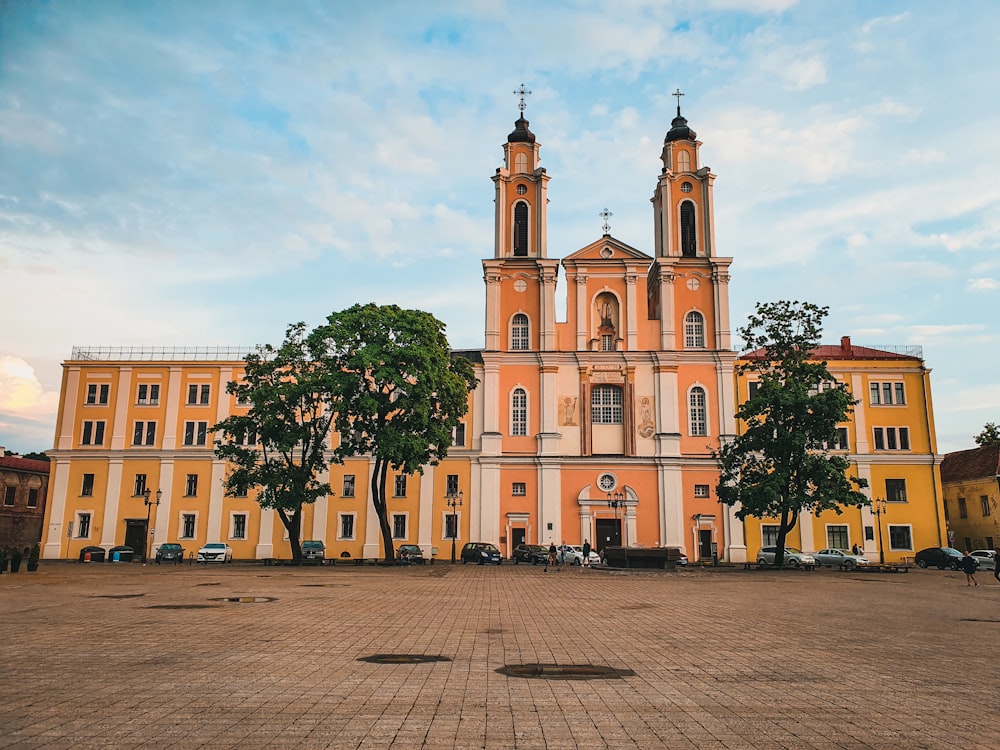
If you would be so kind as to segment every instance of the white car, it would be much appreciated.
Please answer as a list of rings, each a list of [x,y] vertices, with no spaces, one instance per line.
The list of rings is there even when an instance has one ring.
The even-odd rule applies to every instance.
[[[981,570],[990,570],[992,571],[996,569],[996,550],[974,550],[969,555],[975,558]]]
[[[870,562],[866,556],[854,554],[849,550],[834,548],[829,548],[814,553],[813,556],[818,566],[824,566],[837,567],[843,569],[851,569],[858,566],[867,566]]]
[[[562,545],[558,547],[559,560],[565,559],[565,563],[571,565],[583,565],[584,556],[582,546],[578,545]],[[601,561],[600,555],[595,551],[591,550],[589,556],[589,565],[599,565]],[[565,557],[562,556],[565,551]]]
[[[228,544],[224,543],[207,543],[198,550],[196,561],[200,563],[216,562],[227,563],[232,561],[233,553]]]
[[[816,562],[812,555],[801,551],[793,547],[786,546],[784,549],[783,564],[794,568],[806,567],[804,568],[813,568]],[[774,565],[776,554],[776,546],[763,547],[758,553],[757,560],[757,565]]]

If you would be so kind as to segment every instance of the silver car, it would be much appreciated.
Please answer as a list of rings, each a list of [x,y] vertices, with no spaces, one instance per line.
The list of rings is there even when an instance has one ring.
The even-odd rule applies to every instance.
[[[970,554],[978,563],[979,569],[984,570],[996,570],[996,550],[973,550]]]
[[[803,552],[793,547],[785,546],[784,551],[783,562],[785,566],[796,568],[804,567],[811,568],[815,566],[816,562],[812,555]],[[776,550],[775,546],[762,547],[758,553],[757,560],[757,565],[773,565],[775,561]]]
[[[818,566],[824,566],[837,567],[845,569],[851,569],[857,566],[866,566],[870,564],[868,558],[863,555],[855,554],[848,550],[833,548],[829,548],[813,553],[813,556]]]

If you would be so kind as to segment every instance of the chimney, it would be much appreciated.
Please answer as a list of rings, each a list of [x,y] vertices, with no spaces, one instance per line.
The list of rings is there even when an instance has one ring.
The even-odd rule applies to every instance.
[[[844,353],[849,356],[852,351],[852,347],[851,340],[849,336],[842,336],[841,339],[841,348]]]

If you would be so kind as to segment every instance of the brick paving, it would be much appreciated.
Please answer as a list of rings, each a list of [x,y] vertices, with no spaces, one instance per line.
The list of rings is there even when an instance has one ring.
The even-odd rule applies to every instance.
[[[38,573],[0,574],[0,748],[683,748],[856,750],[960,747],[964,750],[1000,748],[1000,584],[982,572],[978,589],[966,587],[962,573],[917,570],[897,575],[728,569],[628,573],[574,569],[547,573],[529,566],[480,567],[440,564],[408,568],[354,567],[296,568],[241,564],[213,567],[43,563]],[[601,665],[634,672],[618,679],[510,678],[495,671],[508,664]],[[414,664],[371,664],[358,659],[385,653],[442,656],[451,660]],[[257,602],[219,601],[248,597],[274,598]]]

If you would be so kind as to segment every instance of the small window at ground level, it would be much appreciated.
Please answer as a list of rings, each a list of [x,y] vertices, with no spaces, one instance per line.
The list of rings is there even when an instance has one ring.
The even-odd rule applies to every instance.
[[[911,528],[909,525],[895,525],[889,524],[888,529],[889,533],[890,549],[904,551],[913,549]]]

